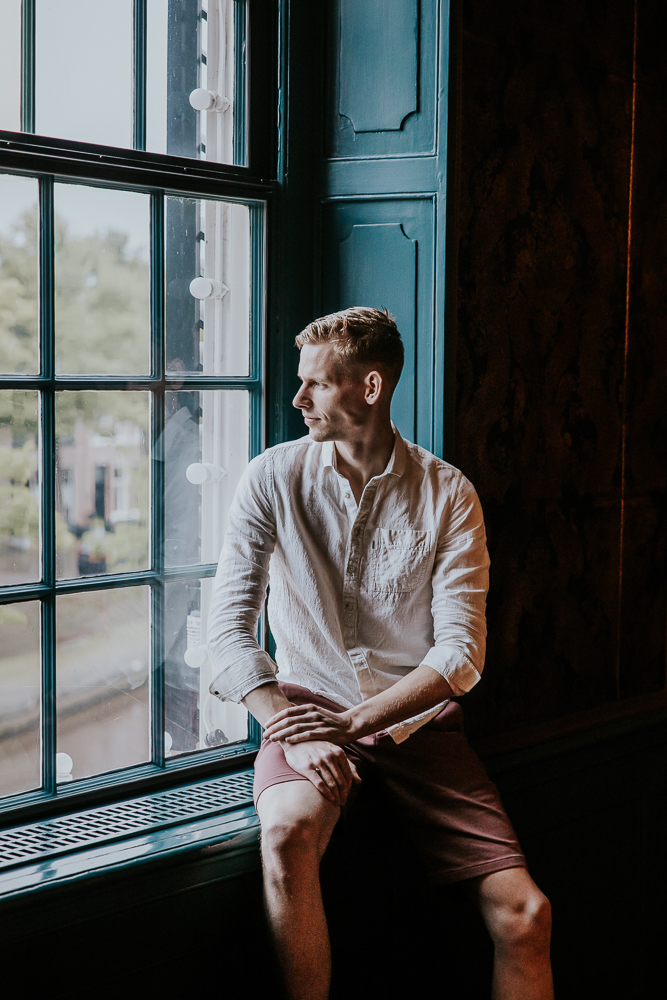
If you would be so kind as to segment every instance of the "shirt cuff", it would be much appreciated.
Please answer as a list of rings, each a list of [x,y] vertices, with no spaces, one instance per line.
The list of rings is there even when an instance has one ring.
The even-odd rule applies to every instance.
[[[268,654],[262,649],[251,653],[239,661],[234,663],[233,667],[227,667],[214,677],[209,687],[209,692],[221,700],[239,703],[254,689],[266,683],[276,680],[277,666]]]
[[[428,710],[397,724],[387,727],[386,732],[391,736],[395,743],[400,743],[404,741],[412,734],[437,715],[438,715],[450,699],[446,699],[433,708]]]
[[[460,696],[471,690],[480,681],[480,675],[471,662],[460,650],[450,647],[443,647],[433,646],[420,662],[430,667],[442,676],[449,684],[454,694]]]

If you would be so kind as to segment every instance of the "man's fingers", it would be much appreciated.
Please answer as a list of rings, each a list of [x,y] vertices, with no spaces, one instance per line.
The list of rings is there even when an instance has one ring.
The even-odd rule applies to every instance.
[[[356,765],[347,758],[348,762],[350,768],[352,779],[355,783],[361,783],[362,780],[359,774]]]
[[[314,718],[321,717],[323,712],[325,711],[311,704],[304,705],[290,706],[273,715],[266,721],[265,730],[277,723],[285,719],[296,718],[306,715],[310,715]]]
[[[313,769],[318,776],[321,784],[323,784],[329,794],[325,796],[337,805],[341,805],[341,795],[339,786],[334,776],[323,762],[319,765],[313,765]],[[316,781],[315,785],[322,793],[322,789]]]
[[[331,757],[325,762],[335,780],[342,799],[344,801],[349,791],[351,784],[351,780],[346,774],[342,764],[335,757]]]

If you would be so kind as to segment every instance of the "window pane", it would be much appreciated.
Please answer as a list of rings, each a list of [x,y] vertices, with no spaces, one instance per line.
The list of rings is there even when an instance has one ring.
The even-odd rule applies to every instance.
[[[135,587],[59,596],[56,602],[57,636],[56,670],[57,674],[57,748],[59,753],[68,755],[74,763],[70,774],[75,779],[144,762],[150,758],[149,664],[150,588]],[[68,771],[61,764],[58,768],[60,780],[68,780]]]
[[[2,13],[2,29],[0,33],[0,129],[19,131],[21,126],[21,0],[3,0],[1,9]]]
[[[40,783],[40,655],[39,601],[0,605],[0,796],[14,794],[38,787]]]
[[[189,0],[148,0],[147,87],[147,149],[151,151],[205,159],[226,163],[233,163],[234,95],[234,0],[202,0],[200,16],[196,4]]]
[[[39,436],[39,400],[37,391],[22,391],[6,390],[0,392],[0,585],[12,585],[38,581],[40,577],[39,521],[40,511]]]
[[[168,568],[181,565],[217,562],[226,528],[227,514],[238,482],[248,462],[249,454],[249,394],[244,391],[207,391],[169,391],[165,395],[164,467],[165,477],[165,564]]]
[[[232,702],[222,703],[207,690],[214,676],[206,645],[207,626],[213,579],[203,579],[169,583],[165,587],[165,723],[166,745],[170,756],[240,741],[247,738],[247,712],[243,707]]]
[[[146,194],[77,185],[56,184],[55,189],[56,236],[55,292],[56,325],[56,372],[72,374],[148,374],[149,368],[150,312],[149,257],[150,227],[150,198]]]
[[[125,147],[132,147],[133,108],[132,103],[133,59],[133,29],[132,0],[47,0],[35,0],[36,61],[35,126],[38,134],[86,142]]]
[[[38,348],[37,327],[38,305],[37,286],[38,264],[38,228],[37,224],[38,184],[36,179],[0,173],[0,372],[7,374],[33,374],[38,372]]]
[[[56,568],[58,578],[62,578],[127,572],[146,568],[148,564],[149,458],[149,393],[132,391],[62,391],[56,393],[56,482],[57,536]]]
[[[211,375],[248,375],[250,359],[250,265],[249,210],[247,206],[219,201],[169,197],[166,201],[166,280],[167,368],[170,373],[184,372]]]

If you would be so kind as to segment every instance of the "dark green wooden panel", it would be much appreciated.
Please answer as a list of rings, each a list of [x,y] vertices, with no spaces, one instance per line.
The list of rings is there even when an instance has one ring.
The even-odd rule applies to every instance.
[[[386,307],[395,317],[404,341],[406,354],[404,373],[395,394],[392,416],[400,431],[406,437],[432,450],[432,401],[434,366],[433,305],[433,202],[431,198],[393,199],[330,203],[325,208],[323,255],[324,270],[322,312],[329,312],[352,306]]]
[[[355,225],[350,236],[339,245],[339,290],[341,306],[370,303],[378,308],[386,304],[394,316],[400,330],[404,332],[406,353],[405,374],[414,370],[415,336],[417,242],[407,237],[399,223],[374,225]],[[392,416],[402,434],[412,441],[415,431],[414,393],[411,380],[402,379],[396,390],[392,405]]]
[[[357,158],[431,153],[435,150],[436,124],[438,0],[349,0],[335,0],[330,6],[327,77],[329,87],[326,138],[326,155],[332,157]]]
[[[418,0],[340,0],[339,97],[339,114],[347,118],[356,134],[400,130],[405,118],[417,109],[417,76]]]

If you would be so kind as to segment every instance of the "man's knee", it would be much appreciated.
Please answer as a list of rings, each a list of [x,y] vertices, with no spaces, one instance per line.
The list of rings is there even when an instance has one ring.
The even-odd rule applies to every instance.
[[[551,906],[546,896],[536,888],[528,892],[520,899],[513,900],[512,904],[500,907],[493,922],[492,934],[496,944],[510,950],[536,954],[548,953],[551,931]]]
[[[293,861],[304,860],[317,857],[319,846],[319,824],[308,814],[276,817],[262,825],[261,836],[262,855],[265,863],[278,863],[282,866],[288,865]]]
[[[260,799],[259,809],[261,824],[261,848],[263,864],[266,872],[280,878],[288,877],[292,872],[304,874],[309,867],[316,869],[326,848],[340,811],[325,800],[309,785],[299,782],[297,787],[289,787],[284,795],[273,794],[274,788],[268,789]]]

